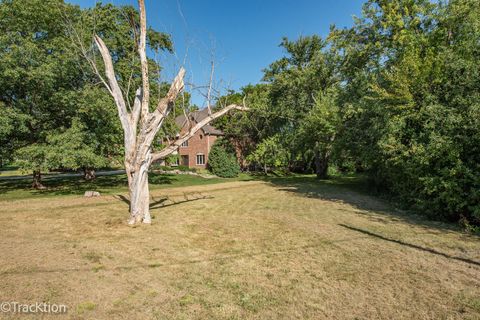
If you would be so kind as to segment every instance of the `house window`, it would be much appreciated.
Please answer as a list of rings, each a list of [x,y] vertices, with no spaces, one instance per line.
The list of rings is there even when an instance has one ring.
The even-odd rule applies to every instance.
[[[188,147],[188,140],[184,141],[181,145],[181,147]]]
[[[205,155],[203,154],[197,154],[196,157],[196,164],[199,165],[204,165],[205,163]]]
[[[181,164],[184,166],[189,166],[189,159],[188,155],[181,155]]]

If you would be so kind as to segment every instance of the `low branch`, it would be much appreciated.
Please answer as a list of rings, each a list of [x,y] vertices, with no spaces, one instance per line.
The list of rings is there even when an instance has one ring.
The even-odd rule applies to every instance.
[[[212,121],[218,118],[232,110],[236,110],[245,111],[249,110],[247,107],[233,104],[221,109],[221,110],[210,115],[199,122],[188,131],[184,134],[175,140],[162,150],[153,154],[151,159],[154,161],[165,158],[166,157],[175,151],[179,148],[181,144],[189,139],[199,130]]]

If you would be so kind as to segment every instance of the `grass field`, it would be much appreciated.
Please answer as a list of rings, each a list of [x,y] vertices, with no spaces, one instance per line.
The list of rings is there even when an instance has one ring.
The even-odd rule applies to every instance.
[[[94,190],[109,195],[127,192],[127,178],[125,174],[111,175],[100,176],[94,181],[86,181],[78,177],[53,177],[45,176],[42,183],[48,188],[45,190],[36,190],[31,188],[31,178],[15,180],[2,179],[0,175],[0,200],[27,199],[45,197],[54,197],[70,195],[81,195],[88,190]],[[231,181],[244,181],[253,179],[249,176],[242,173],[238,178],[226,179],[216,177],[207,179],[198,176],[190,175],[172,175],[158,174],[153,172],[149,174],[150,190],[165,188],[221,183]]]
[[[153,178],[152,203],[153,225],[133,228],[126,226],[128,205],[120,194],[121,188],[106,189],[103,197],[86,199],[73,192],[56,190],[58,197],[31,195],[27,198],[24,190],[5,187],[1,196],[0,299],[28,303],[43,301],[68,305],[68,312],[63,315],[52,315],[52,319],[442,319],[480,319],[480,242],[478,237],[465,234],[452,225],[428,221],[416,216],[398,212],[379,200],[350,189],[348,179],[320,183],[310,176],[260,181],[237,181],[211,184],[218,181],[196,181],[196,185],[184,186],[177,182],[156,184]],[[0,314],[0,318],[16,318],[13,314]],[[15,194],[18,200],[5,200]]]

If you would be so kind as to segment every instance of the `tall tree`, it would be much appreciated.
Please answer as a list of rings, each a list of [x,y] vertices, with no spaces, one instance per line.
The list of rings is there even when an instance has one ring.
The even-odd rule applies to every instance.
[[[110,40],[120,62],[124,63],[131,55],[125,45],[130,38],[127,30],[131,31],[130,14],[137,12],[131,7],[118,7],[111,5],[98,5],[91,9],[82,9],[59,0],[25,0],[9,0],[0,2],[0,47],[0,95],[0,156],[3,162],[10,162],[15,159],[24,170],[33,170],[34,176],[33,186],[41,189],[41,171],[57,168],[71,169],[86,168],[89,172],[88,177],[92,177],[93,164],[105,164],[105,160],[116,159],[122,152],[121,129],[111,108],[107,108],[111,102],[107,92],[98,88],[96,75],[88,69],[87,63],[76,49],[69,26],[65,21],[73,21],[84,24],[90,29],[95,29]],[[60,159],[65,149],[58,142],[53,146],[46,142],[49,137],[77,132],[71,130],[74,121],[80,124],[84,133],[76,136],[76,142],[79,138],[88,139],[78,145],[89,146],[96,155],[105,158],[101,161],[90,161],[88,157],[77,157],[74,166],[68,167],[66,162],[60,165],[51,157],[56,151]],[[149,30],[154,48],[172,48],[167,36]],[[26,159],[33,160],[30,165]]]
[[[309,122],[316,117],[313,113],[321,111],[321,107],[334,106],[330,103],[324,105],[321,97],[327,96],[328,92],[334,90],[338,83],[337,76],[335,72],[336,53],[327,46],[327,42],[315,35],[308,37],[302,37],[295,41],[284,38],[281,45],[286,51],[286,56],[272,63],[265,71],[264,80],[270,83],[269,99],[270,113],[270,121],[267,127],[273,135],[281,134],[284,148],[289,151],[288,161],[291,166],[299,158],[304,162],[309,162],[307,158],[312,152],[314,159],[315,170],[319,178],[326,178],[331,146],[335,135],[329,130],[323,130],[320,126],[314,135],[304,136],[305,128],[312,126],[302,123]],[[333,107],[327,113],[321,115],[337,112]],[[327,117],[324,121],[331,121],[335,117]],[[328,131],[328,137],[323,137]],[[298,130],[303,126],[304,131]]]
[[[343,54],[341,74],[343,86],[340,95],[343,123],[340,141],[345,149],[361,161],[378,188],[396,195],[407,207],[413,208],[437,218],[466,221],[474,225],[480,225],[479,171],[480,155],[478,144],[480,136],[478,118],[480,66],[475,62],[480,59],[478,47],[480,36],[480,2],[472,0],[458,0],[433,2],[425,0],[398,0],[392,1],[370,0],[364,6],[363,17],[357,20],[353,28],[333,31],[330,37]]]
[[[255,85],[248,85],[244,87],[238,92],[230,92],[228,95],[218,98],[216,102],[215,110],[219,110],[229,104],[234,103],[241,104],[245,103],[252,112],[232,112],[227,115],[216,120],[214,125],[224,133],[225,140],[229,141],[234,150],[238,161],[242,169],[246,170],[249,165],[246,157],[256,149],[258,143],[265,137],[267,137],[268,125],[270,121],[269,102],[269,94],[270,84],[257,84]]]
[[[68,14],[78,14],[78,9],[57,0],[40,1],[36,0],[19,1],[9,0],[0,3],[0,52],[0,119],[6,125],[0,133],[0,155],[12,161],[12,157],[19,148],[32,146],[22,152],[23,156],[29,154],[37,159],[43,152],[35,152],[46,146],[45,142],[47,134],[53,130],[67,126],[76,113],[76,96],[74,92],[81,89],[83,80],[78,70],[78,58],[74,53],[62,27],[58,22],[62,20],[62,11]],[[35,182],[33,186],[41,186]]]
[[[105,43],[99,35],[95,35],[94,39],[103,59],[106,80],[98,71],[98,74],[108,91],[114,99],[124,135],[125,158],[124,162],[128,180],[130,199],[130,215],[129,224],[146,223],[151,223],[149,208],[148,170],[153,161],[165,158],[179,148],[182,143],[190,138],[199,130],[211,121],[234,109],[245,110],[244,106],[233,104],[227,106],[221,110],[211,114],[203,120],[192,126],[183,134],[171,142],[160,151],[152,151],[155,138],[165,122],[170,112],[174,109],[176,99],[184,89],[184,81],[185,71],[182,67],[171,84],[166,96],[159,100],[154,109],[150,107],[150,85],[149,66],[146,52],[147,40],[146,11],[144,1],[138,0],[140,14],[138,32],[134,32],[134,43],[137,48],[141,69],[141,87],[136,90],[135,97],[130,109],[128,105],[128,97],[121,90],[110,52]]]

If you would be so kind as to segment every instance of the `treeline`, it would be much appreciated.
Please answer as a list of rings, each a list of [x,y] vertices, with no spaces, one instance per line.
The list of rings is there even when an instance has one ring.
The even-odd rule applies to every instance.
[[[429,1],[425,0],[368,0],[352,28],[340,29],[333,26],[328,37],[310,36],[293,40],[285,38],[280,43],[286,55],[265,68],[262,83],[249,86],[218,99],[217,107],[234,102],[247,104],[252,111],[232,114],[217,121],[216,125],[222,129],[233,146],[242,168],[263,171],[315,173],[319,178],[327,178],[332,171],[365,173],[379,191],[393,195],[406,206],[440,219],[459,221],[473,228],[480,226],[480,3],[476,0]],[[34,175],[34,187],[42,188],[41,173],[53,169],[84,170],[86,178],[93,178],[95,168],[122,164],[123,136],[112,99],[99,84],[100,79],[91,65],[102,66],[99,55],[92,44],[93,31],[100,35],[111,51],[119,83],[131,104],[142,79],[136,45],[139,32],[139,17],[135,7],[108,4],[82,9],[59,0],[2,0],[0,7],[0,164],[13,162]],[[149,52],[172,51],[174,47],[168,35],[149,28],[147,37]],[[160,81],[161,65],[150,58],[152,100],[162,95],[168,87]],[[172,120],[184,107],[191,108],[188,93],[179,103],[159,135],[172,136],[178,131]],[[231,159],[222,153],[219,158]]]
[[[217,122],[234,146],[242,166],[251,169],[302,172],[315,172],[319,178],[326,178],[331,170],[366,173],[378,190],[393,195],[407,207],[440,219],[459,221],[471,229],[480,226],[480,3],[475,0],[430,1],[424,0],[370,0],[364,4],[362,17],[355,19],[353,27],[346,29],[332,28],[326,40],[316,36],[302,37],[294,41],[284,38],[281,44],[286,56],[274,62],[264,70],[263,83],[245,87],[241,91],[221,98],[217,103],[241,102],[244,96],[252,112],[234,114]]]
[[[94,7],[83,9],[60,0],[0,0],[0,164],[14,163],[33,175],[33,187],[42,189],[41,174],[50,170],[83,170],[87,180],[95,177],[95,169],[113,166],[123,166],[122,159],[124,151],[123,134],[114,103],[108,92],[101,86],[98,74],[103,74],[101,57],[93,45],[93,33],[99,34],[110,49],[119,83],[129,98],[129,108],[133,103],[135,91],[141,84],[141,73],[135,38],[139,36],[139,13],[134,7],[97,3]],[[168,85],[160,81],[161,66],[153,59],[149,59],[150,68],[152,104],[168,90]],[[172,52],[173,48],[169,35],[150,29],[147,36],[149,50],[157,54],[161,51]],[[176,131],[174,122],[170,121],[163,128],[162,134],[171,134]],[[182,105],[189,106],[189,95],[185,93]]]

